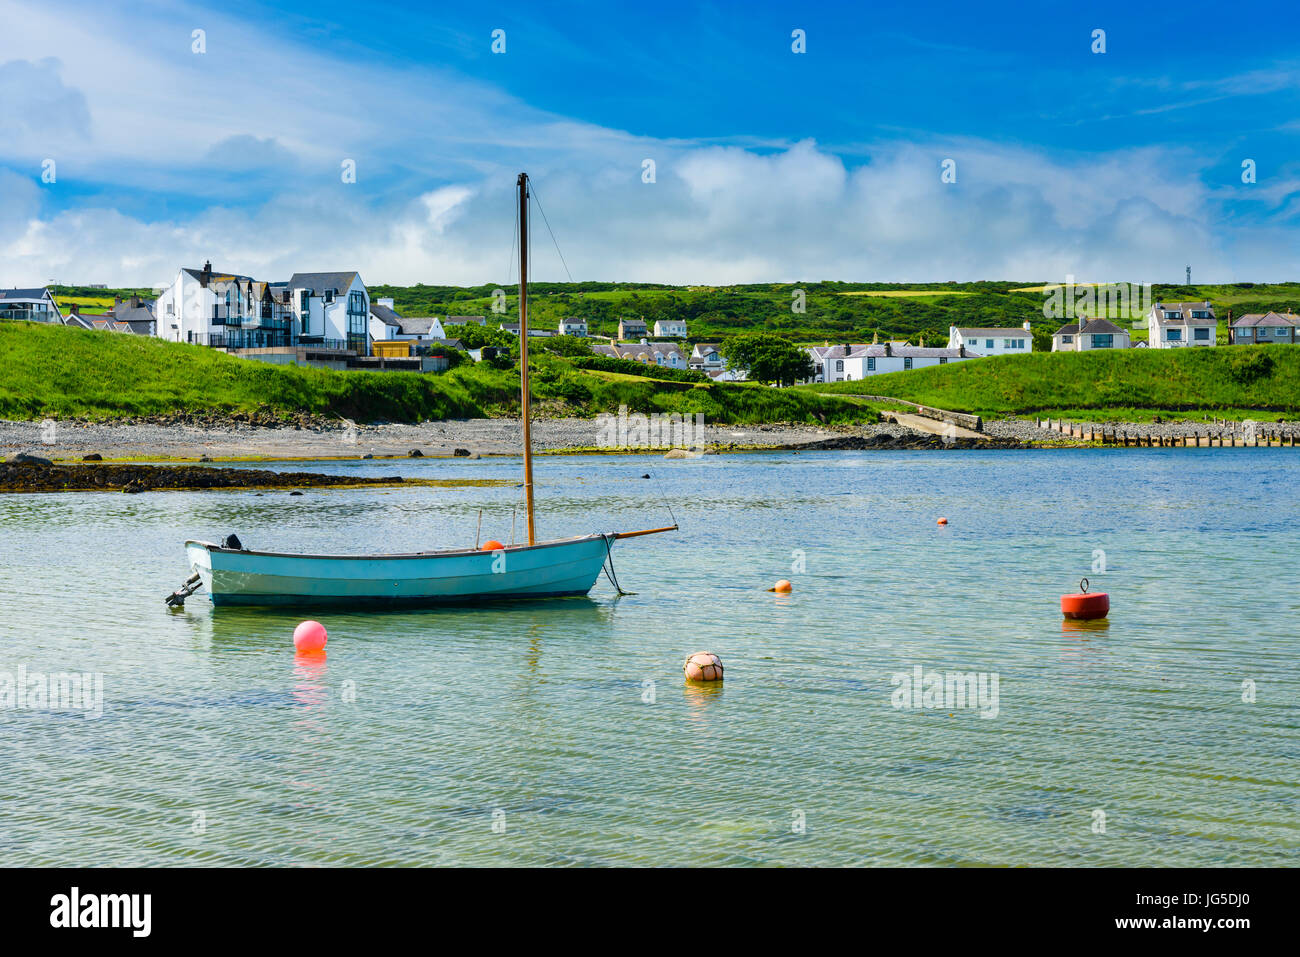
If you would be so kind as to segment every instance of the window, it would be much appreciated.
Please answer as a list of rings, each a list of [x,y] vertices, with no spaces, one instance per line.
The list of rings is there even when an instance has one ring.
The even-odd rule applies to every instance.
[[[836,372],[842,372],[844,368],[844,364],[843,360],[836,360]]]
[[[1284,327],[1277,327],[1275,330],[1275,335],[1281,337],[1287,335],[1287,329]]]
[[[868,357],[867,362],[867,371],[875,371],[876,367],[876,359],[873,357]]]
[[[911,357],[904,357],[904,369],[908,370],[912,369],[913,365],[913,361]]]
[[[1206,328],[1195,328],[1193,332],[1194,339],[1198,341],[1208,341],[1210,338],[1210,329]]]
[[[993,349],[995,344],[993,339],[987,339],[984,346],[988,349]]]
[[[1207,311],[1202,310],[1198,311],[1192,311],[1192,317],[1196,319],[1206,319],[1210,318],[1210,314]]]
[[[1113,348],[1113,334],[1092,334],[1092,348]]]
[[[1179,329],[1169,329],[1166,333],[1166,341],[1182,341],[1182,331]]]
[[[1066,334],[1061,337],[1063,344],[1069,344],[1073,342],[1073,335]]]
[[[1241,328],[1235,330],[1235,335],[1240,338],[1251,338],[1252,334],[1252,330],[1249,328]]]
[[[939,360],[939,364],[946,364],[948,360],[947,357],[940,357]]]
[[[1178,312],[1166,311],[1163,316],[1167,319],[1175,320],[1181,318],[1181,314]]]

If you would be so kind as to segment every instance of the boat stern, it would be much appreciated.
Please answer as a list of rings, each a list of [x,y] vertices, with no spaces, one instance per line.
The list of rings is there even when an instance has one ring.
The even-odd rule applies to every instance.
[[[203,586],[210,594],[212,590],[212,560],[210,548],[219,547],[211,543],[191,540],[185,543],[187,557],[189,561],[191,572],[199,575]]]

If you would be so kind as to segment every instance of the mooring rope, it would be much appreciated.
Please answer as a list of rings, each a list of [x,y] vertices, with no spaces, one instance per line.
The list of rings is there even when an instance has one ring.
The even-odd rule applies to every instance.
[[[612,557],[612,552],[609,536],[605,536],[604,539],[607,551],[607,566],[603,563],[602,568],[611,584],[617,590],[617,597],[627,596],[637,594],[624,591],[618,581],[614,567]]]

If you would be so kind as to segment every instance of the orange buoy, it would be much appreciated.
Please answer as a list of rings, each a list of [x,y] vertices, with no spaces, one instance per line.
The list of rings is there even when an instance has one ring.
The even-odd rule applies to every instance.
[[[792,592],[792,585],[790,581],[782,579],[778,581],[771,590],[777,593],[788,593]]]
[[[939,517],[937,520],[937,525],[944,526],[948,524],[948,521],[946,517]]]
[[[1088,593],[1088,581],[1085,577],[1080,583],[1080,592],[1061,596],[1061,611],[1066,619],[1081,620],[1093,620],[1107,618],[1110,606],[1108,593]]]
[[[710,652],[697,652],[687,657],[683,668],[687,681],[722,681],[724,672],[723,665],[719,656]]]
[[[505,549],[505,545],[495,540],[490,540],[482,545],[481,550],[492,551]]]

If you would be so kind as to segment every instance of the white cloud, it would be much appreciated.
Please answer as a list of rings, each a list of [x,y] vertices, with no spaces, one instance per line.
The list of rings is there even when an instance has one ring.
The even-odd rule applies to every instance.
[[[1063,154],[977,140],[869,144],[866,162],[852,164],[809,140],[760,149],[651,138],[550,115],[485,84],[442,71],[391,67],[381,58],[337,57],[327,45],[308,49],[208,11],[155,11],[129,23],[94,6],[69,8],[0,0],[0,19],[13,26],[0,39],[0,92],[6,115],[47,104],[84,143],[52,138],[68,154],[57,185],[0,172],[0,285],[59,280],[148,285],[209,258],[220,268],[275,279],[299,270],[359,268],[368,282],[473,283],[508,279],[516,170],[529,169],[574,278],[710,283],[810,280],[917,280],[1086,277],[1143,281],[1178,279],[1189,260],[1200,278],[1268,280],[1290,270],[1292,241],[1278,227],[1253,230],[1250,259],[1236,260],[1221,244],[1237,234],[1209,226],[1220,219],[1224,197],[1205,189],[1196,156],[1172,149]],[[539,279],[566,278],[542,222],[532,231]],[[0,138],[0,162],[32,170],[32,158]],[[208,54],[190,53],[190,28],[206,28]],[[357,184],[341,183],[339,161],[357,159]],[[957,183],[941,183],[940,162],[957,160]],[[640,181],[644,158],[657,161],[657,183]],[[49,89],[31,94],[29,80],[39,74]],[[62,66],[41,58],[59,52]]]

